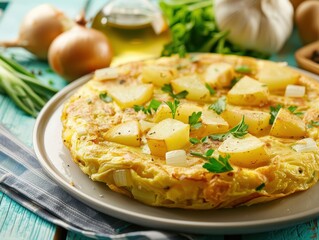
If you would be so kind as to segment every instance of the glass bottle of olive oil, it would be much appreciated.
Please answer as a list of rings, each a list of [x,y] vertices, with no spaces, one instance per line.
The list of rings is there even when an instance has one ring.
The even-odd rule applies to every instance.
[[[131,61],[159,57],[165,43],[169,42],[170,38],[169,32],[167,27],[158,8],[147,0],[111,0],[99,11],[93,20],[92,27],[105,33],[111,43],[114,53],[114,57],[112,62],[112,66]]]

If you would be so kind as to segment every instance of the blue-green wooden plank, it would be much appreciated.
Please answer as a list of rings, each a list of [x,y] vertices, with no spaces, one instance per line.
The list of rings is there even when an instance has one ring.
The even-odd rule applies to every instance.
[[[30,239],[34,240],[53,239],[55,232],[55,227],[53,224],[49,224],[39,217],[30,211],[21,206],[4,194],[0,192],[0,238],[5,240],[10,239]]]
[[[297,225],[293,227],[283,229],[270,232],[259,233],[257,234],[243,235],[242,240],[256,240],[254,239],[272,240],[318,240],[319,238],[318,220],[316,219],[309,222],[302,224]]]

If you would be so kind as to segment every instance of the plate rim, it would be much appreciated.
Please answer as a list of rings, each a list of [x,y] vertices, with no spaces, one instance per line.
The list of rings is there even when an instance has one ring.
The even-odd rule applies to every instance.
[[[120,219],[134,223],[137,221],[143,220],[145,226],[158,228],[164,230],[170,230],[174,231],[179,230],[190,233],[219,234],[244,234],[275,230],[290,226],[307,221],[319,216],[319,207],[289,216],[285,216],[274,219],[264,219],[251,221],[233,222],[204,222],[181,220],[174,220],[156,216],[151,216],[130,211],[114,206],[111,204],[103,203],[89,196],[80,190],[71,186],[70,183],[63,179],[49,163],[41,150],[43,147],[38,140],[42,134],[40,130],[40,125],[46,125],[51,116],[45,114],[52,108],[57,109],[57,106],[61,106],[64,97],[73,93],[76,89],[80,87],[93,77],[93,73],[81,77],[59,91],[56,95],[51,98],[40,112],[36,120],[33,131],[33,145],[35,153],[39,162],[42,167],[52,180],[56,183],[72,196],[96,210]],[[289,66],[290,67],[318,81],[319,81],[319,76],[301,69]],[[188,211],[195,211],[193,210],[185,210]]]

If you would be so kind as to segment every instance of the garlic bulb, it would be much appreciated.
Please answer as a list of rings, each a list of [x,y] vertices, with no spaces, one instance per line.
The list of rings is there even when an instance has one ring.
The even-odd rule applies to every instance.
[[[285,42],[291,34],[293,26],[293,8],[291,2],[287,0],[215,0],[214,6],[217,25],[221,31],[229,31],[228,40],[233,43],[244,48],[258,51],[266,53],[274,53],[280,50]]]

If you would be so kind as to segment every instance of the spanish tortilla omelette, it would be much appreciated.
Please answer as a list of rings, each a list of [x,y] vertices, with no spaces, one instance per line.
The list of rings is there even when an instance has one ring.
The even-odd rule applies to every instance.
[[[318,136],[319,124],[319,83],[312,79],[280,63],[239,56],[212,54],[200,54],[183,58],[175,56],[130,63],[112,68],[97,70],[91,80],[83,86],[65,103],[61,119],[63,127],[63,142],[82,171],[94,181],[104,182],[112,190],[137,200],[148,205],[174,208],[201,209],[228,208],[265,202],[290,195],[295,192],[306,190],[317,183],[319,174]]]

